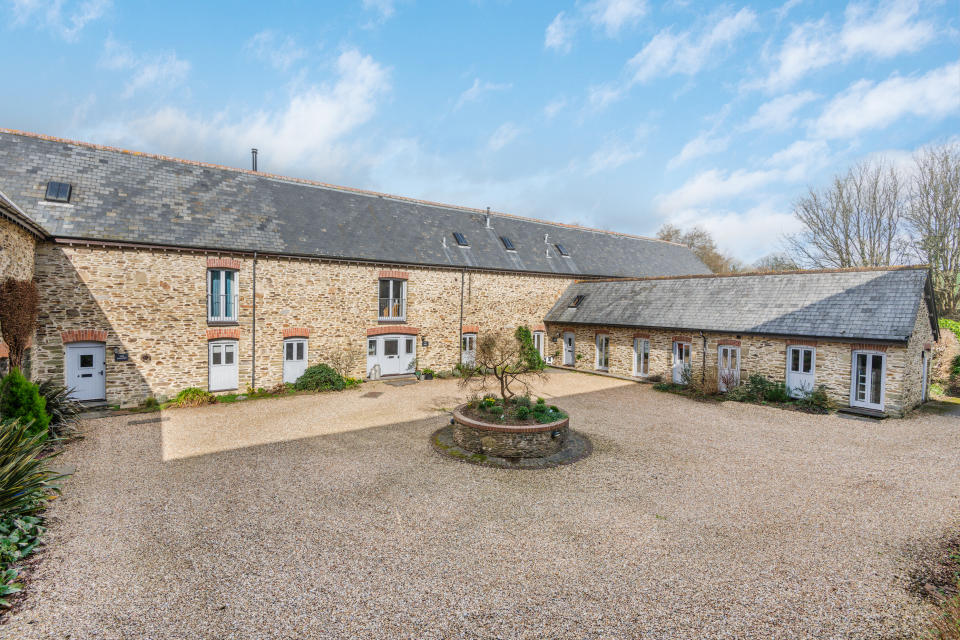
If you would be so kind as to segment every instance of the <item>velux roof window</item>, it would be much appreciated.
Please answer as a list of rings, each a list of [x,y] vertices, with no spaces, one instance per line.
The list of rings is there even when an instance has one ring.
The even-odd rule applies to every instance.
[[[49,181],[47,185],[45,196],[45,200],[55,202],[69,202],[72,190],[71,184],[61,182]]]
[[[458,245],[462,247],[468,247],[469,244],[464,235],[460,232],[454,232],[453,235]]]
[[[571,308],[575,308],[579,306],[586,297],[583,293],[580,295],[576,295],[572,301],[569,306]]]
[[[557,243],[555,246],[559,254],[564,257],[569,257],[570,254],[568,252],[562,244]]]
[[[501,236],[500,238],[506,250],[511,251],[516,251],[515,247],[513,243],[509,238],[505,236]]]

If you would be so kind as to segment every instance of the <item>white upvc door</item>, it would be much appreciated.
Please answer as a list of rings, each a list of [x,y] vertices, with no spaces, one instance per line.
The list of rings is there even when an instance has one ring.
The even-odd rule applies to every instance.
[[[295,383],[304,373],[307,367],[308,354],[307,351],[307,340],[302,338],[284,339],[283,348],[283,383]]]
[[[65,386],[71,389],[70,394],[71,398],[78,401],[91,400],[105,400],[105,345],[98,343],[75,343],[66,346]]]
[[[633,375],[641,377],[649,375],[649,340],[645,339],[637,338],[634,341],[634,368]]]
[[[416,368],[416,337],[412,336],[403,336],[401,342],[400,373],[413,373]]]
[[[380,359],[381,365],[381,375],[395,375],[400,373],[401,369],[400,357],[401,345],[401,340],[398,336],[381,337],[381,351],[382,355]]]
[[[416,337],[407,335],[384,335],[386,336],[370,337],[368,341],[367,370],[368,376],[372,375],[375,368],[379,367],[381,376],[395,375],[414,372],[416,363]]]
[[[882,352],[864,351],[852,351],[852,380],[850,404],[854,406],[882,411],[884,407],[886,355]]]
[[[461,363],[466,366],[472,367],[475,363],[476,342],[477,334],[462,334],[462,344]]]
[[[575,335],[571,332],[564,332],[564,358],[563,365],[572,366],[575,364]]]
[[[724,345],[720,345],[718,351],[718,389],[722,394],[730,388],[738,386],[740,378],[740,348],[736,346]]]
[[[789,394],[795,398],[801,398],[813,391],[815,383],[815,348],[808,346],[790,346],[787,350],[787,367],[786,384]]]
[[[609,334],[597,334],[596,339],[596,349],[595,368],[598,370],[605,371],[609,370]]]
[[[209,342],[208,349],[209,353],[208,382],[208,390],[213,391],[219,391],[234,390],[238,388],[238,356],[237,341],[233,340],[220,340]]]
[[[673,365],[672,372],[673,382],[679,384],[683,382],[683,373],[685,368],[691,366],[690,360],[691,356],[691,347],[690,343],[682,342],[673,342]]]
[[[534,346],[538,353],[542,359],[544,356],[544,339],[545,335],[544,332],[537,331],[532,334]]]

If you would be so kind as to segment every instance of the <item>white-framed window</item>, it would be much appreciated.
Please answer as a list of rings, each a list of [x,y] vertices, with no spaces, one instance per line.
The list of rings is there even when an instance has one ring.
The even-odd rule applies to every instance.
[[[218,391],[233,390],[238,388],[238,344],[236,340],[216,340],[208,343],[209,358],[208,367],[208,387],[210,391]]]
[[[720,345],[718,348],[718,390],[723,393],[738,385],[740,380],[740,347],[732,345]]]
[[[370,338],[372,339],[368,339],[368,356],[377,356],[377,345],[378,341],[374,338]]]
[[[883,411],[885,400],[886,353],[878,351],[858,351],[852,351],[852,379],[850,405],[854,406]]]
[[[634,341],[634,367],[633,376],[644,377],[649,375],[649,361],[650,345],[648,339],[636,338]]]
[[[415,348],[414,344],[415,340],[414,338],[405,338],[405,354],[410,355],[415,352]]]
[[[208,322],[236,322],[238,305],[237,283],[238,275],[237,271],[228,269],[207,269],[207,300]]]
[[[398,279],[379,279],[379,320],[405,320],[407,283],[406,280]]]
[[[815,371],[816,351],[814,347],[810,346],[794,345],[787,348],[787,369],[786,384],[788,391],[792,397],[801,397],[813,391],[815,383]]]
[[[544,351],[545,333],[541,331],[536,331],[532,333],[534,347],[542,358],[544,357]]]
[[[609,334],[597,334],[596,339],[596,369],[606,371],[609,369]]]

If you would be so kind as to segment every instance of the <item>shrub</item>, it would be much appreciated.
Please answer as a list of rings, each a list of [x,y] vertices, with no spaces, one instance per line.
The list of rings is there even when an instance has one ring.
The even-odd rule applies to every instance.
[[[346,387],[346,383],[343,377],[332,368],[325,364],[319,364],[307,368],[303,374],[297,380],[294,385],[297,390],[325,391],[336,390],[342,390]]]
[[[754,402],[759,402],[766,398],[768,392],[773,384],[764,376],[756,373],[749,376],[746,386],[748,392]]]
[[[536,404],[539,405],[545,405],[545,399],[541,397],[538,397],[536,400]]]
[[[34,332],[37,317],[38,295],[36,284],[31,280],[19,280],[8,277],[0,285],[0,329],[3,339],[8,346],[11,369],[23,367],[25,351]]]
[[[514,397],[511,401],[514,406],[518,407],[522,407],[529,408],[531,405],[531,401],[528,395],[524,395]]]
[[[955,392],[960,392],[960,354],[956,355],[951,362],[949,376],[950,388]]]
[[[739,402],[754,402],[755,398],[753,394],[747,386],[743,385],[738,385],[728,389],[725,395],[725,399],[727,400]]]
[[[14,368],[0,383],[0,416],[4,419],[19,419],[29,424],[28,429],[30,434],[40,434],[47,435],[50,418],[45,410],[46,401],[40,396],[38,387],[29,381],[18,369]]]
[[[345,377],[344,380],[345,384],[345,388],[352,388],[361,385],[364,381],[360,378]]]
[[[514,412],[514,416],[519,420],[525,420],[531,415],[531,411],[529,407],[520,405],[522,406],[517,406]]]
[[[29,423],[18,420],[5,420],[0,423],[0,518],[24,515],[36,510],[39,504],[53,492],[59,493],[57,482],[62,476],[48,469],[47,462],[52,456],[42,457],[41,454],[48,442],[46,432],[38,433],[30,433]]]
[[[764,399],[769,402],[784,403],[790,401],[790,396],[787,390],[785,383],[781,382],[777,382],[775,383],[770,383],[764,396]]]
[[[173,404],[179,407],[195,407],[207,404],[211,404],[216,402],[216,397],[205,390],[195,387],[191,387],[183,390],[178,393],[173,400]]]
[[[825,386],[821,385],[814,390],[806,393],[800,398],[797,401],[799,405],[804,407],[827,411],[830,407],[830,401]]]
[[[68,387],[58,384],[51,378],[38,384],[38,392],[45,401],[45,411],[50,419],[48,427],[50,433],[56,437],[63,438],[69,438],[77,435],[79,427],[81,407],[80,403],[70,398],[70,391]],[[159,408],[157,401],[151,397],[144,403],[150,408],[154,407]]]

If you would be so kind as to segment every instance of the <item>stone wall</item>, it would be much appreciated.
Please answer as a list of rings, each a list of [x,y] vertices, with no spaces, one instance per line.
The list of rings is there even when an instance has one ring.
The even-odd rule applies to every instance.
[[[225,256],[238,271],[239,315],[235,325],[208,325],[206,314],[206,277],[208,261],[221,256],[195,252],[43,244],[37,249],[36,269],[41,295],[34,378],[64,378],[62,331],[106,330],[106,388],[108,403],[136,404],[148,396],[169,396],[188,386],[207,387],[208,331],[227,329],[238,335],[239,387],[242,392],[252,380],[253,261],[251,256]],[[308,363],[349,360],[348,373],[359,378],[366,373],[366,332],[395,324],[378,321],[378,283],[382,270],[402,271],[407,280],[407,315],[403,327],[418,329],[417,353],[420,366],[440,370],[453,368],[459,357],[460,295],[463,276],[464,325],[478,325],[481,332],[521,325],[536,326],[569,283],[570,278],[421,268],[262,257],[257,260],[256,386],[269,387],[282,381],[282,347],[284,331],[308,335]],[[115,362],[114,350],[130,354],[127,362]]]
[[[666,381],[672,380],[673,343],[675,338],[682,338],[691,344],[691,370],[693,378],[711,391],[717,391],[719,348],[721,343],[739,343],[741,356],[740,377],[743,382],[753,373],[759,373],[772,380],[785,382],[787,365],[786,354],[789,344],[806,344],[815,346],[815,384],[824,386],[832,402],[839,406],[849,406],[851,384],[853,343],[818,340],[790,339],[705,332],[702,337],[698,332],[679,330],[637,329],[597,326],[564,325],[551,323],[547,327],[547,355],[555,355],[557,364],[563,361],[563,332],[572,331],[575,335],[575,351],[578,357],[574,368],[590,371],[596,371],[596,336],[602,331],[609,336],[609,374],[633,378],[634,339],[638,336],[650,340],[649,376]],[[885,411],[896,416],[920,402],[920,352],[932,337],[925,305],[921,304],[916,330],[907,347],[887,345],[866,345],[887,352]]]
[[[0,216],[0,280],[10,277],[22,280],[32,279],[34,275],[34,260],[36,241],[36,237],[8,219]],[[7,358],[9,354],[7,346],[0,338],[0,359]]]

